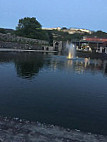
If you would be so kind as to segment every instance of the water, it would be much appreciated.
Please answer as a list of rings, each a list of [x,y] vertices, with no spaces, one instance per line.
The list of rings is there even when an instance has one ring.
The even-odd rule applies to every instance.
[[[70,43],[69,45],[68,41],[66,47],[68,50],[68,54],[67,58],[70,59],[74,59],[76,56],[76,48],[74,44]]]
[[[79,129],[82,131],[103,134],[107,135],[107,89],[107,60],[102,60],[99,58],[94,58],[89,55],[78,55],[78,60],[67,60],[66,56],[58,55],[34,53],[17,53],[13,52],[9,53],[2,53],[1,51],[0,56],[0,115],[5,116],[18,117],[34,121],[39,121],[43,123],[52,124],[60,126],[67,128],[75,129]]]

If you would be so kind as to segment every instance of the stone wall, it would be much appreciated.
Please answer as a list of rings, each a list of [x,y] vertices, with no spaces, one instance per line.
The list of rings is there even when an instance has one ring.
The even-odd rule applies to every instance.
[[[39,46],[37,45],[25,44],[14,42],[8,42],[0,41],[0,48],[4,48],[13,49],[36,49],[40,50],[42,48],[39,44]]]
[[[4,34],[0,33],[0,41],[11,42],[15,42],[25,44],[32,44],[36,45],[34,44],[39,45],[37,44],[44,45],[49,45],[49,42],[48,41],[35,39],[22,37],[17,36],[9,34]]]
[[[54,51],[54,50],[53,46],[45,45],[38,45],[34,44],[36,45],[25,44],[13,42],[8,42],[0,41],[0,48],[11,49],[18,49],[31,50],[39,50],[50,51]]]
[[[21,37],[9,34],[4,34],[0,33],[0,48],[11,49],[21,49],[30,50],[28,49],[33,50],[39,50],[50,51],[54,51],[54,48],[51,46],[49,46],[49,42],[47,41],[35,39]]]

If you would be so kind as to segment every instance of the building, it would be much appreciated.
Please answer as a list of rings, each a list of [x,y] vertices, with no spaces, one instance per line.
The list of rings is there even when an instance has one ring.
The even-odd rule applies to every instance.
[[[83,40],[91,42],[101,42],[102,43],[107,42],[107,38],[103,38],[91,37],[84,37]]]
[[[91,34],[92,32],[92,31],[85,29],[72,28],[71,27],[68,31],[69,34],[80,33],[81,34],[82,33],[86,33]]]
[[[84,37],[83,39],[84,41],[91,42],[92,44],[92,42],[97,44],[97,47],[96,52],[99,53],[106,53],[107,55],[107,38],[102,38],[92,37],[94,38],[90,37]]]
[[[96,51],[98,53],[106,53],[107,55],[107,41],[105,42],[103,42],[102,46],[98,47]]]
[[[92,31],[85,29],[72,28],[68,29],[67,28],[65,29],[58,27],[54,28],[41,28],[44,30],[56,30],[69,33],[69,34],[80,33],[80,34],[85,33],[91,34],[92,32]]]
[[[55,27],[57,28],[42,28],[42,30],[56,30],[60,31],[62,29],[59,27]]]

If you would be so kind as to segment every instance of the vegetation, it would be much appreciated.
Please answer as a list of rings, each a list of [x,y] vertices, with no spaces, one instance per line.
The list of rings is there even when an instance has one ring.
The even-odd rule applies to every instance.
[[[77,41],[83,39],[84,36],[91,37],[103,38],[107,38],[107,33],[102,31],[100,31],[92,32],[92,34],[84,33],[78,33],[70,34],[66,32],[54,30],[53,30],[51,31],[50,31],[53,36],[53,39],[58,40],[62,40],[62,41],[66,40],[64,41],[69,40],[73,40]]]
[[[37,20],[35,17],[29,18],[30,17],[26,17],[22,19],[19,19],[18,26],[17,25],[16,30],[8,29],[6,29],[0,28],[0,33],[7,34],[7,33],[14,34],[18,36],[30,38],[43,40],[47,40],[51,46],[53,44],[53,40],[57,40],[64,41],[69,40],[69,41],[73,40],[77,41],[82,39],[85,36],[90,37],[107,38],[107,33],[106,33],[102,31],[93,32],[92,34],[84,33],[79,33],[69,34],[68,32],[64,32],[63,30],[67,30],[67,28],[66,27],[62,27],[61,31],[55,30],[42,30],[42,26]]]
[[[0,29],[0,33],[6,34],[5,33],[5,29],[1,28]]]
[[[69,40],[69,41],[74,40],[78,40],[82,39],[83,35],[78,33],[72,34],[68,34],[70,33],[66,32],[56,30],[52,30],[47,32],[50,32],[51,36],[52,34],[53,40],[60,40],[64,41]]]
[[[19,36],[25,37],[32,38],[36,39],[49,40],[49,38],[48,33],[47,33],[41,29],[42,27],[40,23],[35,19],[37,18],[31,17],[33,18],[26,17],[22,19],[19,19],[19,22],[17,27],[16,28],[15,34]]]
[[[96,31],[98,32],[94,32],[89,36],[92,37],[105,38],[107,38],[107,33],[102,31]]]
[[[10,29],[0,28],[0,33],[7,34],[7,33],[14,34],[14,30],[12,29]]]
[[[67,28],[66,27],[62,27],[61,30],[67,30]]]

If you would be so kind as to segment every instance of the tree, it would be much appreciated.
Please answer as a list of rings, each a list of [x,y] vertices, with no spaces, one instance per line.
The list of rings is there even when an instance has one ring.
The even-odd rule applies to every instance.
[[[0,33],[6,34],[4,33],[6,33],[5,30],[6,29],[0,28]]]
[[[42,31],[41,27],[42,27],[40,23],[37,21],[35,17],[29,18],[30,17],[26,17],[22,19],[19,19],[19,22],[17,27],[16,28],[16,35],[30,38],[43,39],[48,40],[48,36],[46,32]]]
[[[89,36],[94,37],[103,38],[107,38],[107,33],[102,31],[98,31],[94,32]]]
[[[66,27],[62,27],[61,30],[67,30],[67,28]]]
[[[35,17],[29,18],[30,17],[26,17],[23,19],[19,19],[19,23],[17,29],[24,29],[29,28],[33,28],[38,29],[36,28],[41,28],[41,24],[37,21]]]

